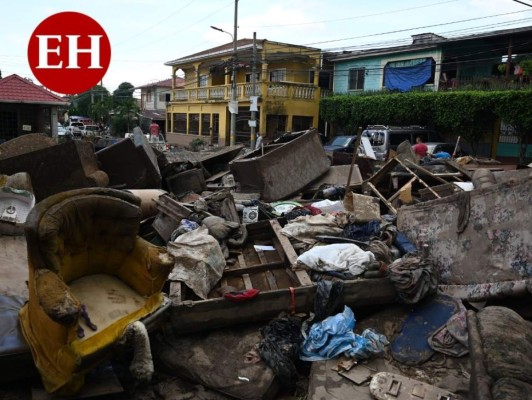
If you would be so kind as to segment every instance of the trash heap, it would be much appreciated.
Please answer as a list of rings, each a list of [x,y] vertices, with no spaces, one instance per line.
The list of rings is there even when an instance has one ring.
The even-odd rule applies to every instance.
[[[360,399],[423,398],[474,399],[525,398],[532,388],[532,365],[526,356],[532,349],[530,319],[531,277],[530,196],[532,169],[497,171],[443,159],[421,165],[407,144],[400,145],[394,158],[380,165],[368,156],[355,156],[345,165],[330,165],[316,130],[291,133],[249,152],[239,146],[195,152],[182,149],[164,152],[152,148],[138,129],[132,136],[95,152],[91,143],[76,140],[57,145],[38,135],[0,144],[0,235],[2,273],[6,286],[0,293],[4,348],[0,363],[22,367],[2,377],[4,387],[37,375],[28,340],[18,325],[18,313],[27,299],[28,261],[24,228],[36,223],[31,210],[43,201],[63,201],[73,195],[97,196],[95,210],[112,196],[132,202],[139,223],[128,225],[151,254],[124,247],[120,234],[109,238],[107,245],[127,253],[126,259],[143,268],[122,277],[122,284],[138,289],[135,279],[141,275],[163,280],[163,303],[151,314],[134,319],[135,308],[117,309],[111,328],[126,314],[135,321],[119,331],[107,347],[97,349],[113,361],[77,371],[85,376],[85,385],[50,392],[70,395],[88,392],[102,377],[113,377],[112,389],[128,398],[257,398]],[[89,338],[104,329],[88,295],[84,295],[80,309],[86,314],[67,320],[56,320],[54,324],[84,329]],[[82,265],[73,254],[62,251],[78,239],[74,231],[58,248],[41,238],[38,251],[53,255],[60,268]],[[121,217],[112,229],[97,229],[95,220],[110,213],[101,209],[83,220],[102,236],[120,231]],[[79,286],[78,276],[100,273],[85,269],[83,274],[60,275],[65,292]],[[76,206],[66,211],[58,206],[49,209],[71,222],[82,211]],[[110,304],[123,302],[123,293],[111,288],[106,296]],[[170,262],[167,272],[155,278],[153,266]],[[72,338],[72,348],[83,348],[83,338]],[[27,241],[30,261],[35,259],[33,241]],[[34,391],[45,393],[37,378]]]

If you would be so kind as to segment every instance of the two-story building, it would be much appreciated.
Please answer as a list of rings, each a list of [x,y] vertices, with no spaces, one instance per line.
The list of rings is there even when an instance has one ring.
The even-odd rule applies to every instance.
[[[276,42],[263,39],[257,40],[254,55],[252,39],[239,39],[236,44],[236,59],[233,59],[233,42],[164,63],[172,68],[172,75],[175,81],[178,73],[184,74],[185,84],[184,88],[179,88],[174,84],[172,97],[167,109],[167,131],[181,134],[208,136],[212,132],[215,141],[222,145],[229,144],[230,122],[229,102],[232,97],[231,86],[232,66],[236,64],[236,98],[238,102],[238,113],[236,121],[236,142],[248,142],[250,138],[250,116],[251,96],[257,96],[256,109],[256,132],[267,139],[272,139],[281,132],[305,130],[318,124],[320,90],[318,85],[321,55],[320,49]],[[253,63],[255,63],[255,86],[252,85],[252,73]]]
[[[167,106],[171,99],[173,85],[176,88],[184,88],[184,79],[176,76],[174,79],[168,79],[159,81],[136,87],[136,89],[140,89],[140,107],[139,111],[140,117],[140,125],[144,131],[148,131],[149,125],[153,122],[159,124],[162,132],[166,132],[166,122],[167,118],[166,114]]]
[[[334,79],[333,92],[337,94],[387,90],[392,91],[408,91],[421,88],[427,90],[450,90],[462,87],[477,89],[498,89],[513,88],[522,83],[519,79],[515,61],[515,57],[532,52],[532,26],[520,28],[493,31],[463,36],[445,37],[431,33],[412,35],[412,43],[406,45],[327,54],[328,61],[332,63]]]

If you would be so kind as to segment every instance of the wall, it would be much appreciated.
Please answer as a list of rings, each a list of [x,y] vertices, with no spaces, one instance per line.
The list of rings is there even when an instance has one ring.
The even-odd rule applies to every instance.
[[[360,68],[366,67],[366,72],[364,84],[364,91],[379,91],[383,89],[383,74],[384,68],[388,62],[421,58],[433,57],[437,65],[435,76],[436,85],[439,78],[439,69],[438,65],[441,61],[441,51],[438,49],[431,49],[422,51],[406,52],[398,54],[383,55],[361,59],[349,60],[343,60],[334,62],[334,80],[333,91],[336,93],[344,93],[348,92],[349,76],[349,69]]]

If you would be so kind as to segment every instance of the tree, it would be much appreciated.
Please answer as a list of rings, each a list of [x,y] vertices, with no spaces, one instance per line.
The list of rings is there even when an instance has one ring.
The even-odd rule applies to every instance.
[[[69,111],[69,115],[75,115],[90,116],[94,120],[93,104],[99,102],[103,102],[108,105],[107,112],[112,108],[112,104],[105,99],[109,99],[110,95],[109,91],[104,87],[100,85],[97,85],[89,90],[73,97]],[[100,113],[99,117],[101,118],[104,116]]]
[[[124,102],[126,102],[132,99],[133,97],[134,87],[131,83],[127,82],[122,82],[114,92],[113,90],[113,102],[115,106],[117,106]]]
[[[138,106],[136,100],[132,98],[128,99],[123,99],[121,103],[114,109],[115,113],[112,119],[112,123],[113,133],[116,136],[121,136],[122,133],[129,132],[138,111]]]

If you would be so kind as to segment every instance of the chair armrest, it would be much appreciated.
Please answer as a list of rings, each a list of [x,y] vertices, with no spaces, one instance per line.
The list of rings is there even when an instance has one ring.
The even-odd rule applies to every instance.
[[[139,237],[138,236],[134,248],[123,262],[122,266],[118,272],[118,276],[140,294],[144,296],[148,296],[161,291],[166,280],[174,265],[174,257],[167,252],[165,248],[154,245]]]
[[[50,270],[46,269],[38,269],[35,274],[35,290],[39,303],[47,315],[55,322],[65,325],[70,325],[78,321],[80,313],[81,305],[79,301],[71,292],[69,288],[61,278],[57,274]]]

